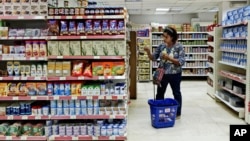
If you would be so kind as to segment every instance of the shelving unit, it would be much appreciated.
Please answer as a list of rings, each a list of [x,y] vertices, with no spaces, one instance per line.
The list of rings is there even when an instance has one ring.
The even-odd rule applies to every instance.
[[[186,58],[186,62],[184,67],[183,65],[183,71],[182,76],[187,77],[203,77],[207,76],[206,71],[208,67],[207,64],[208,49],[207,40],[207,36],[208,38],[207,32],[178,32],[179,37],[178,41],[183,44],[185,50]],[[155,48],[160,44],[164,42],[161,36],[163,32],[152,32],[152,52],[154,52]],[[152,64],[152,74],[158,66],[159,62],[160,61],[153,61]]]
[[[219,27],[215,27],[214,26],[213,31],[209,31],[208,34],[212,40],[213,41],[208,41],[207,43],[209,46],[208,55],[210,58],[211,56],[210,61],[208,64],[209,68],[208,67],[207,77],[208,75],[207,81],[208,85],[207,86],[207,94],[211,96],[213,98],[215,98],[215,95],[217,88],[218,87],[216,82],[217,80],[218,65],[219,65],[217,61],[216,61],[218,57],[219,52],[218,54],[217,47],[218,49],[221,41],[220,36],[222,33],[222,29]]]
[[[245,31],[250,31],[250,26],[244,22],[243,23],[228,25],[216,28],[217,34],[215,35],[221,35],[220,41],[216,41],[216,45],[221,44],[215,48],[214,52],[219,53],[216,56],[216,62],[215,66],[217,66],[217,71],[215,71],[215,79],[214,83],[216,92],[214,96],[220,101],[222,102],[238,114],[239,118],[244,119],[248,123],[250,123],[250,116],[249,112],[250,106],[250,94],[249,96],[250,88],[250,68],[249,70],[250,61],[249,48],[250,44],[248,40],[250,39],[249,36],[247,38],[245,35],[235,36],[236,34],[229,36],[228,31],[240,28],[245,28],[244,32]]]
[[[12,61],[28,64],[34,64],[42,62],[48,66],[48,62],[58,62],[67,61],[71,62],[78,60],[82,60],[90,62],[117,62],[115,61],[125,62],[125,73],[121,75],[117,74],[107,75],[106,76],[102,75],[89,77],[90,76],[59,76],[55,75],[37,76],[1,76],[0,79],[1,83],[41,83],[39,82],[46,84],[46,93],[43,95],[18,95],[21,93],[17,93],[14,95],[1,95],[0,98],[1,103],[6,103],[10,105],[14,103],[27,102],[33,102],[44,103],[49,109],[47,115],[32,113],[28,115],[12,115],[6,114],[0,116],[0,121],[8,121],[12,120],[16,121],[25,122],[29,121],[33,123],[40,123],[44,124],[41,130],[45,130],[45,134],[49,132],[47,123],[59,121],[66,122],[64,126],[68,125],[72,126],[72,131],[75,126],[79,126],[79,132],[81,127],[87,130],[87,126],[91,126],[94,130],[94,123],[102,121],[109,122],[111,128],[116,128],[117,132],[119,129],[119,134],[113,135],[100,135],[89,134],[85,134],[60,136],[55,134],[39,136],[0,136],[0,140],[42,140],[46,141],[51,140],[127,140],[126,123],[128,115],[129,83],[130,70],[129,61],[129,53],[126,44],[126,34],[122,35],[95,35],[73,36],[53,36],[31,37],[0,37],[0,44],[7,42],[13,45],[17,42],[31,41],[35,41],[37,40],[46,42],[46,46],[48,41],[86,41],[84,40],[93,41],[119,41],[123,43],[123,48],[118,51],[122,52],[124,49],[126,54],[120,54],[107,56],[103,55],[87,55],[83,56],[77,55],[47,55],[44,57],[35,57],[17,56],[13,54],[3,55],[0,56],[1,64],[0,62],[1,68],[6,65],[6,62]],[[112,94],[96,95],[85,94],[71,95],[60,95],[48,94],[48,83],[73,83],[77,82],[87,84],[102,84],[105,80],[110,82],[106,86],[105,92],[109,91]],[[0,16],[1,20],[9,23],[16,22],[24,23],[41,22],[41,25],[46,24],[47,20],[79,20],[86,19],[84,20],[107,19],[115,19],[124,20],[125,24],[127,20],[125,15],[106,15],[104,16]],[[94,105],[90,107],[81,107],[81,109],[86,109],[86,113],[76,114],[76,107],[74,107],[75,114],[70,113],[72,109],[65,107],[60,109],[68,109],[69,113],[64,112],[61,114],[52,113],[52,103],[56,101],[64,103],[72,101],[75,105],[78,102],[87,102],[85,103]],[[115,83],[124,83],[123,95],[115,93]],[[101,102],[107,102],[106,104],[110,102],[110,106],[101,105]],[[73,123],[77,121],[84,123],[84,124],[79,125]],[[12,28],[18,28],[13,23]],[[101,134],[101,126],[97,125],[100,129],[100,134]],[[110,85],[111,81],[114,82],[112,86]],[[49,68],[46,70],[49,75]],[[34,110],[31,106],[30,110]],[[122,127],[118,126],[122,123]],[[122,89],[119,85],[119,90]]]

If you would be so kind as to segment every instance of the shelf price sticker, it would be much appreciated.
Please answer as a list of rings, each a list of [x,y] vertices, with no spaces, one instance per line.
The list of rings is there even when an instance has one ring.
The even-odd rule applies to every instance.
[[[116,136],[111,136],[110,135],[109,140],[116,140]]]
[[[27,80],[29,78],[25,77],[21,77],[21,80]]]
[[[95,56],[92,58],[96,59],[100,59],[100,56]]]
[[[103,76],[99,76],[98,79],[100,80],[104,80],[106,78]]]
[[[80,39],[87,39],[87,36],[80,36]]]
[[[3,80],[3,77],[0,77],[0,80]]]
[[[92,136],[92,140],[99,140],[99,138],[95,136]]]
[[[27,140],[27,136],[21,136],[20,139],[23,140]]]
[[[66,19],[72,19],[74,17],[70,16],[66,16]]]
[[[34,80],[41,80],[41,77],[35,77]]]
[[[19,77],[13,77],[13,80],[19,80],[21,78]]]
[[[60,80],[66,80],[66,77],[60,77]]]
[[[72,139],[73,140],[79,140],[78,137],[73,136]]]
[[[71,99],[73,100],[77,100],[79,98],[76,96],[72,96]]]
[[[33,100],[37,100],[37,96],[31,96],[30,99]]]
[[[6,140],[12,140],[12,136],[6,136]]]
[[[23,116],[22,117],[23,120],[27,120],[28,118],[29,117],[25,115]]]
[[[58,96],[54,96],[53,99],[55,100],[59,100],[61,98]]]
[[[24,16],[18,16],[17,20],[18,19],[24,19]]]
[[[15,96],[11,99],[15,100],[19,100],[20,99],[16,96]]]
[[[76,119],[76,115],[72,115],[71,117],[70,115],[70,119]]]
[[[63,56],[58,56],[55,58],[59,59],[63,59]]]

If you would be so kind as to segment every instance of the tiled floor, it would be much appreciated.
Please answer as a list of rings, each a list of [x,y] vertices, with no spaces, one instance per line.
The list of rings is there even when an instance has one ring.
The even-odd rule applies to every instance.
[[[183,80],[181,86],[182,90],[183,102],[183,106],[182,115],[181,119],[175,121],[174,127],[160,129],[156,129],[151,126],[151,122],[149,105],[147,104],[147,100],[153,98],[153,87],[152,83],[138,83],[137,100],[132,100],[129,108],[128,127],[128,141],[229,141],[229,124],[246,124],[243,120],[238,118],[237,114],[222,103],[217,102],[208,95],[206,93],[206,81],[193,81]],[[167,87],[167,97],[172,97],[171,87]]]

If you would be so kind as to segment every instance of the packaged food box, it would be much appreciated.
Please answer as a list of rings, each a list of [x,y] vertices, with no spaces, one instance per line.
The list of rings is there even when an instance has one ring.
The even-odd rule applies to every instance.
[[[6,96],[7,94],[8,88],[7,90],[8,86],[7,88],[7,83],[0,83],[0,96]]]
[[[71,74],[71,62],[69,61],[63,61],[63,76],[70,76]]]
[[[114,76],[123,75],[125,71],[125,63],[121,61],[117,62],[119,61],[115,62],[113,62],[112,65],[112,76]]]
[[[105,56],[106,55],[111,56],[116,55],[115,52],[114,45],[115,47],[115,42],[113,41],[104,41],[103,44],[104,48],[103,48]]]
[[[70,44],[69,46],[69,41],[59,41],[58,55],[61,56],[69,56],[70,54],[70,53],[69,50],[70,52],[69,48]]]
[[[62,62],[56,62],[55,69],[55,76],[60,76],[58,77],[62,76],[62,70],[63,69],[62,65],[63,67]]]
[[[31,0],[21,0],[21,4],[24,5],[30,5],[31,4]]]
[[[49,73],[46,75],[51,76],[55,76],[55,68],[56,62],[54,61],[48,61],[48,63],[47,68],[48,66],[47,70],[48,69],[47,73]]]
[[[93,48],[92,49],[94,57],[95,56],[103,56],[104,55],[103,46],[103,41],[94,41],[93,44]]]
[[[115,41],[115,48],[114,46],[115,49],[114,50],[116,55],[122,55],[120,56],[126,55],[126,46],[124,41],[122,40],[117,40],[119,41]]]
[[[49,41],[47,42],[48,46],[47,44],[48,48],[48,54],[49,56],[53,55],[57,56],[59,53],[58,54],[59,45],[58,41]]]
[[[4,8],[3,4],[0,4],[0,16],[3,16],[4,14]],[[1,38],[1,33],[0,36]],[[1,32],[1,31],[0,30],[0,32]]]
[[[39,15],[46,15],[44,16],[48,15],[48,5],[46,4],[42,4],[41,6],[40,4]]]
[[[74,56],[81,55],[81,41],[70,41],[70,45],[69,49],[70,55]]]
[[[20,15],[22,10],[22,9],[21,5],[14,5],[13,8],[13,15]]]
[[[18,95],[19,90],[18,92],[18,90],[17,83],[13,83],[11,82],[7,84],[8,89],[7,94],[9,96],[14,96]]]
[[[92,62],[92,72],[93,76],[103,76],[104,74],[104,69],[103,62]]]
[[[17,85],[18,91],[19,91],[18,95],[20,96],[24,96],[28,95],[28,88],[26,84],[27,83],[19,82]]]
[[[112,71],[113,63],[111,62],[104,62],[102,63],[103,65],[103,75],[106,76],[111,76],[112,75]]]
[[[29,5],[23,5],[24,4],[22,4],[21,8],[22,6],[21,11],[21,15],[30,15],[31,14],[30,10],[31,12],[31,6]]]
[[[93,45],[93,41],[82,41],[81,46],[81,55],[84,56],[93,55],[93,50],[92,52]]]
[[[33,15],[38,15],[40,11],[40,6],[38,5],[31,5],[31,10],[30,14]]]
[[[5,11],[4,15],[7,16],[9,15],[13,15],[13,10],[14,10],[12,5],[4,5],[4,9]]]

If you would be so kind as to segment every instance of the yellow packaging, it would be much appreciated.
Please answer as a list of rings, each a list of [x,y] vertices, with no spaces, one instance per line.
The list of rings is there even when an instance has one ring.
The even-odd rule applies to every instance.
[[[103,62],[103,68],[104,66],[103,71],[103,75],[106,76],[111,76],[112,64],[112,62]]]
[[[55,70],[56,62],[54,61],[48,61],[47,69],[47,73],[49,73],[46,75],[51,76],[55,76]]]
[[[57,56],[58,55],[58,51],[59,45],[58,41],[49,41],[47,42],[48,52],[48,56],[52,56],[53,55]]]
[[[81,41],[70,41],[70,46],[69,51],[71,56],[80,56],[81,54]]]
[[[121,61],[117,62],[119,61],[115,62],[113,62],[112,65],[112,75],[115,76],[123,75],[125,71],[125,63]]]
[[[81,55],[84,56],[93,55],[93,50],[92,52],[93,45],[93,41],[82,41],[81,46]]]
[[[7,86],[8,88],[7,95],[10,96],[15,96],[19,93],[18,92],[17,84],[15,83],[10,82],[10,84],[9,82]]]
[[[71,62],[69,61],[63,61],[63,67],[62,65],[63,72],[63,76],[71,76]]]
[[[26,84],[27,83],[19,82],[17,85],[18,91],[19,91],[18,95],[22,96],[26,96],[28,93],[28,88]]]
[[[60,62],[56,62],[55,69],[55,76],[59,76],[58,77],[62,76],[63,65],[62,64],[64,63]]]
[[[0,83],[0,96],[6,96],[7,94],[7,83]]]

